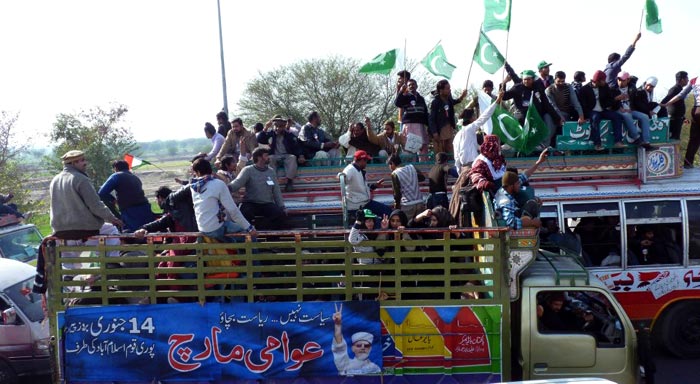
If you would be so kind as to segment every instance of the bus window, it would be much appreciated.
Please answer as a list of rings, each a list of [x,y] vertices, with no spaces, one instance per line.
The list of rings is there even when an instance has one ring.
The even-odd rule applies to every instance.
[[[683,251],[679,244],[683,244],[683,237],[680,201],[657,200],[659,201],[629,202],[625,204],[627,223],[628,247],[628,265],[671,264],[678,264],[682,262]]]
[[[582,255],[585,265],[594,267],[603,266],[621,266],[621,240],[619,207],[617,202],[605,202],[603,203],[588,203],[564,204],[563,208],[566,227],[570,228],[581,243]]]
[[[700,264],[700,200],[687,200],[687,211],[689,231],[689,252],[690,264]]]

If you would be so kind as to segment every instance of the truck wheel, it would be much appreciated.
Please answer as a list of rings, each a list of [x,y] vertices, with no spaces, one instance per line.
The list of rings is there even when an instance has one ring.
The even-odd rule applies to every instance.
[[[700,302],[696,301],[691,301],[678,304],[673,307],[667,312],[661,325],[661,334],[657,335],[662,342],[665,348],[674,356],[687,359],[700,357]]]
[[[14,371],[8,364],[1,360],[0,361],[0,383],[7,384],[18,384],[18,379]]]

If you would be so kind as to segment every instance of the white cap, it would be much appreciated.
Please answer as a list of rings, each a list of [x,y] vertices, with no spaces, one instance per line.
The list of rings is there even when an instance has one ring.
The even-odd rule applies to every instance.
[[[658,79],[656,77],[652,76],[646,79],[645,83],[651,85],[655,87],[657,85]]]
[[[373,335],[369,333],[365,332],[358,332],[353,334],[351,338],[352,342],[352,344],[354,344],[358,341],[366,341],[371,344],[373,343]]]

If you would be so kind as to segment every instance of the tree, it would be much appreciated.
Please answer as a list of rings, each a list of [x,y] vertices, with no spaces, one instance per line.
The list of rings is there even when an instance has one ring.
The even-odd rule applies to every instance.
[[[62,155],[70,150],[83,150],[88,161],[88,174],[97,187],[103,183],[112,172],[111,163],[115,160],[123,158],[125,153],[134,153],[138,148],[130,129],[122,125],[122,120],[128,111],[126,106],[119,104],[111,104],[107,110],[99,106],[72,114],[59,114],[50,135],[51,142],[55,144],[54,155],[49,161],[57,171],[62,168],[59,160]]]
[[[276,114],[293,117],[297,122],[305,122],[309,112],[313,110],[318,111],[322,119],[322,124],[332,136],[336,137],[347,128],[350,122],[361,121],[367,116],[378,122],[387,118],[396,111],[393,105],[393,89],[387,83],[395,81],[393,77],[360,74],[357,60],[340,57],[331,58],[306,60],[281,67],[266,73],[260,73],[257,78],[248,83],[243,97],[239,103],[243,118],[248,122],[266,121]]]
[[[21,155],[27,151],[29,147],[27,142],[20,144],[16,142],[14,128],[19,115],[2,111],[0,114],[0,193],[4,194],[13,193],[15,197],[12,202],[18,205],[21,211],[26,212],[39,208],[41,202],[31,200],[29,188],[27,186],[29,180],[32,176],[29,169],[22,164],[21,159]]]

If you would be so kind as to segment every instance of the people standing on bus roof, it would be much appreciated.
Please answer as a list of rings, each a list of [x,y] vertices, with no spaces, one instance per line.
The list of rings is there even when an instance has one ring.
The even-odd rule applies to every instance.
[[[459,175],[463,172],[464,167],[470,167],[479,154],[479,146],[477,136],[477,130],[481,130],[482,126],[489,121],[496,108],[503,99],[504,92],[501,91],[494,102],[476,118],[474,110],[465,109],[460,116],[462,119],[462,127],[455,137],[453,143],[455,167]]]
[[[667,95],[662,100],[660,105],[667,108],[669,119],[669,127],[670,139],[675,140],[680,140],[681,131],[685,116],[686,109],[685,104],[685,99],[693,88],[689,81],[688,74],[686,71],[680,71],[675,74],[676,84],[670,88]]]
[[[429,117],[428,131],[433,141],[435,152],[453,153],[453,141],[456,130],[456,124],[454,106],[462,102],[467,93],[467,89],[463,90],[460,96],[456,99],[452,98],[451,87],[448,81],[443,79],[436,84],[436,88],[433,92],[434,97],[431,103]]]
[[[641,33],[638,33],[635,38],[632,44],[628,47],[623,56],[616,52],[612,53],[608,56],[608,61],[606,67],[604,68],[604,72],[606,76],[606,81],[610,89],[614,89],[618,88],[618,84],[616,80],[619,74],[622,70],[621,68],[624,63],[630,58],[636,47],[636,43],[638,42],[641,37]]]
[[[421,144],[417,151],[413,152],[423,155],[427,154],[428,150],[429,139],[426,128],[429,123],[429,111],[425,99],[417,90],[417,82],[413,79],[408,79],[399,86],[397,83],[397,90],[394,105],[401,110],[401,118],[402,128],[401,135],[405,141],[410,133],[420,138]]]

